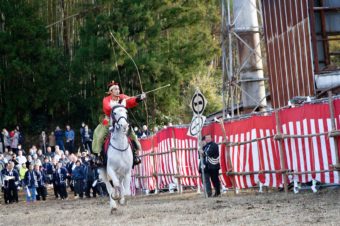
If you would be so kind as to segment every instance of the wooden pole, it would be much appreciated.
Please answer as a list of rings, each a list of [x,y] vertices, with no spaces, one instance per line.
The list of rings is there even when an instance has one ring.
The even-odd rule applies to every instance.
[[[223,141],[225,144],[227,149],[226,154],[228,163],[230,166],[232,171],[232,163],[230,155],[230,146],[227,145],[227,138],[226,131],[224,125],[224,121],[225,120],[221,119],[220,118],[219,123],[221,127],[224,138],[224,141]],[[235,177],[233,174],[232,179],[232,184],[234,191],[235,196],[237,194],[236,189],[236,184]]]
[[[242,176],[258,174],[270,174],[274,173],[274,174],[278,173],[282,173],[280,174],[287,172],[288,174],[290,173],[286,170],[262,170],[264,171],[259,170],[261,171],[257,171],[243,172],[228,172],[225,174],[230,175],[237,175],[241,176],[242,174]]]
[[[205,198],[208,198],[207,191],[206,191],[205,174],[204,170],[205,166],[203,160],[204,157],[199,150],[199,149],[203,149],[204,148],[200,146],[201,141],[202,139],[202,135],[200,131],[199,134],[197,141],[197,147],[200,158],[201,174],[202,178],[200,179],[202,179],[202,183],[204,191],[204,194]]]
[[[283,151],[283,141],[281,129],[281,125],[280,120],[278,115],[278,111],[275,111],[276,125],[277,133],[277,137],[280,139],[277,139],[278,143],[279,152],[280,154],[281,170],[284,172],[286,167],[285,155]],[[284,186],[285,194],[288,194],[288,178],[286,173],[281,173],[284,178]]]
[[[173,150],[175,154],[176,167],[177,173],[179,176],[180,174],[179,160],[177,156],[177,151],[175,150],[179,150],[177,148],[176,141],[175,132],[175,128],[172,128],[172,135],[174,144],[174,148]],[[181,195],[182,194],[182,190],[181,177],[177,177],[178,185],[178,191]]]
[[[156,189],[155,193],[157,194],[159,190],[158,179],[157,173],[156,170],[156,156],[154,155],[149,156],[152,157],[153,163],[153,175],[155,179],[156,185]],[[155,153],[154,144],[154,136],[151,137],[152,141],[152,153]]]
[[[328,91],[328,99],[330,114],[331,118],[331,122],[332,132],[336,131],[336,123],[335,116],[334,105],[332,96],[332,92],[330,91]],[[338,140],[337,136],[336,136],[332,139],[334,139],[335,155],[336,160],[336,164],[335,167],[338,168],[339,168],[340,164],[339,159]],[[340,182],[340,172],[338,175]]]
[[[196,148],[172,148],[173,151],[181,150],[182,151],[194,151],[198,149]]]

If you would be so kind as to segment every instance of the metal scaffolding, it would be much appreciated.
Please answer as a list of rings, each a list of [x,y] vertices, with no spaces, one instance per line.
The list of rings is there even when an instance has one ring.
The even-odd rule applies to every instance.
[[[239,115],[241,107],[244,113],[248,113],[257,110],[262,110],[267,107],[265,87],[265,82],[263,66],[263,53],[261,48],[261,44],[264,40],[263,36],[261,2],[260,0],[240,0],[236,1],[228,0],[221,0],[222,16],[222,60],[223,82],[223,118],[226,118],[226,113],[230,113],[233,118],[235,111]]]

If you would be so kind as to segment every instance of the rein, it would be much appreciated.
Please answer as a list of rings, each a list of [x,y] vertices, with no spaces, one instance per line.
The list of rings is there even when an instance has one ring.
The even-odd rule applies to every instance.
[[[111,140],[109,144],[109,145],[116,150],[121,151],[119,152],[123,152],[126,151],[129,147],[129,143],[128,143],[126,148],[122,149],[115,147],[111,142]]]
[[[120,129],[119,121],[122,119],[124,119],[128,122],[127,117],[122,116],[120,117],[116,120],[116,118],[114,117],[112,117],[113,114],[115,109],[120,108],[126,108],[122,105],[117,105],[113,107],[111,111],[111,117],[113,119],[112,122],[112,127],[115,128],[117,127],[114,125],[118,124],[118,126],[117,130],[118,129]],[[116,150],[122,152],[126,151],[129,147],[129,141],[127,144],[126,148],[121,149],[116,147],[112,144],[111,140],[110,138],[109,146],[110,146]],[[114,130],[113,128],[113,130],[112,133]]]
[[[117,122],[118,124],[121,119],[126,119],[124,120],[128,121],[126,117],[122,116],[118,118],[118,119],[117,121],[115,117],[112,117],[113,113],[114,115],[114,110],[118,108],[125,108],[125,106],[121,105],[117,105],[113,107],[111,111],[111,116],[113,129],[114,127],[115,129],[115,125]],[[117,127],[120,128],[120,126]]]

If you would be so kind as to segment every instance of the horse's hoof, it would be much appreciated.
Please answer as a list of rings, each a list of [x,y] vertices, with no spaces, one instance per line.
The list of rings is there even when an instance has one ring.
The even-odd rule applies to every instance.
[[[116,209],[118,208],[114,207],[112,208],[111,209],[111,214],[113,214],[118,210]]]
[[[125,199],[120,199],[119,202],[119,204],[123,206],[127,204],[127,200]]]
[[[119,195],[115,194],[116,195],[111,194],[111,198],[116,201],[120,199]]]

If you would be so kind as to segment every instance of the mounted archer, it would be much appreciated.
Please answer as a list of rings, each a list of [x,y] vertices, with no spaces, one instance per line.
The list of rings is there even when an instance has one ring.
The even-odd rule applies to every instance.
[[[94,131],[92,147],[93,154],[97,155],[97,164],[100,165],[102,164],[102,159],[101,152],[104,142],[104,141],[107,136],[109,131],[110,117],[112,107],[118,104],[121,104],[122,100],[126,100],[126,108],[131,108],[135,107],[142,101],[146,98],[145,92],[136,97],[131,97],[120,93],[120,89],[119,84],[112,80],[108,85],[108,90],[107,94],[110,94],[103,98],[103,111],[105,116],[102,122],[98,125]],[[140,144],[136,136],[133,131],[134,130],[129,130],[130,134],[129,136],[132,143],[133,143],[132,147],[133,155],[133,164],[136,165],[140,163],[140,159],[136,156],[137,149],[140,149]]]

